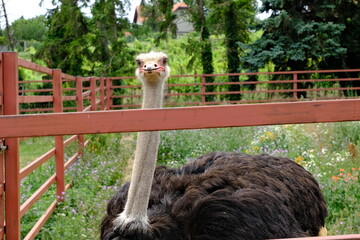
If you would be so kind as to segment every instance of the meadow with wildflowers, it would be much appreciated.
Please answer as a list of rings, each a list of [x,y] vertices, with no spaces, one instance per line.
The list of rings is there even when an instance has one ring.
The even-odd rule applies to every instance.
[[[326,221],[326,226],[330,235],[360,233],[360,122],[308,124],[233,128],[172,131],[165,131],[161,133],[161,143],[159,149],[159,164],[177,167],[202,154],[214,151],[236,151],[249,154],[266,154],[289,157],[312,173],[318,181],[328,204],[329,215]],[[107,202],[124,181],[124,176],[128,174],[127,162],[132,159],[136,141],[136,133],[127,134],[118,134],[96,135],[92,136],[92,143],[86,150],[84,156],[75,163],[67,173],[67,180],[72,182],[72,188],[67,191],[65,201],[59,205],[36,239],[99,239],[99,225],[104,214]],[[22,229],[24,235],[44,209],[43,204],[47,201],[46,196],[22,219]],[[34,177],[32,173],[22,185],[24,194],[39,182],[42,175]],[[54,166],[50,162],[39,169],[44,175],[53,170]],[[48,195],[54,194],[54,190],[50,189]]]

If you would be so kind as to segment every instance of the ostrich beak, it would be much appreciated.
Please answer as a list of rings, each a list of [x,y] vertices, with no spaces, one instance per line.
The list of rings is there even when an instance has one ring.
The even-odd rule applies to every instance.
[[[143,73],[144,72],[148,72],[150,73],[154,71],[155,72],[160,72],[164,71],[164,68],[158,64],[156,63],[149,63],[145,64],[142,68]]]

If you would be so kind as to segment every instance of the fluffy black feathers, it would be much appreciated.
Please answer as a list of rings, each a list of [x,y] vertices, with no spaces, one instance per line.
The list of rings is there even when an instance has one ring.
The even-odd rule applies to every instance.
[[[302,167],[287,158],[275,157],[264,155],[249,156],[244,154],[215,152],[210,154],[204,155],[182,167],[177,169],[173,169],[160,166],[155,171],[148,210],[148,214],[151,230],[146,234],[141,231],[124,231],[114,230],[112,222],[124,209],[129,183],[125,184],[115,196],[109,202],[106,215],[101,225],[101,239],[106,240],[114,239],[119,240],[215,240],[242,240],[313,236],[317,235],[327,215],[326,205],[318,184],[311,174]]]

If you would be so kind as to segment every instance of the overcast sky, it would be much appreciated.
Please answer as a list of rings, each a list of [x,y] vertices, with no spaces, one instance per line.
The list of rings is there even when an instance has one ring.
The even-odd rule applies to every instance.
[[[26,19],[32,18],[46,13],[48,8],[49,9],[54,7],[51,4],[51,0],[44,0],[44,5],[40,7],[39,4],[42,0],[4,0],[6,8],[10,23],[19,18],[23,16]],[[129,19],[131,20],[133,19],[134,9],[135,6],[139,5],[141,0],[131,0],[132,8],[132,9],[129,14]],[[5,26],[4,21],[2,18],[1,26]],[[266,14],[261,16],[260,17],[260,18],[264,18],[268,16]],[[261,2],[258,0],[258,4],[259,3]],[[3,13],[0,14],[3,15]]]
[[[38,4],[42,1],[40,0],[5,0],[5,4],[10,23],[19,18],[23,16],[26,19],[32,18],[46,13],[48,9],[53,8],[52,3],[51,5],[51,0],[44,0],[44,4],[41,8]],[[134,8],[134,6],[139,5],[141,0],[131,0],[132,8]],[[133,14],[133,10],[132,10],[129,17],[132,21]],[[4,22],[1,22],[1,25],[4,25]],[[3,13],[0,14],[3,15]]]

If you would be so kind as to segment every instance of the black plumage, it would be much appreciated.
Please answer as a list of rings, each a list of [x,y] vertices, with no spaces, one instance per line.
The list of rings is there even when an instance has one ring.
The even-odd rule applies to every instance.
[[[325,202],[318,184],[312,175],[302,167],[293,161],[286,158],[263,155],[250,156],[245,154],[216,152],[202,156],[182,167],[175,169],[162,166],[157,167],[154,175],[147,215],[149,219],[150,227],[149,231],[145,232],[135,229],[131,230],[127,229],[123,230],[113,228],[113,221],[123,210],[125,205],[129,183],[126,183],[108,204],[107,213],[101,225],[101,239],[106,240],[114,239],[119,240],[131,239],[136,240],[222,240],[263,239],[312,236],[316,236],[324,224],[327,213]]]

